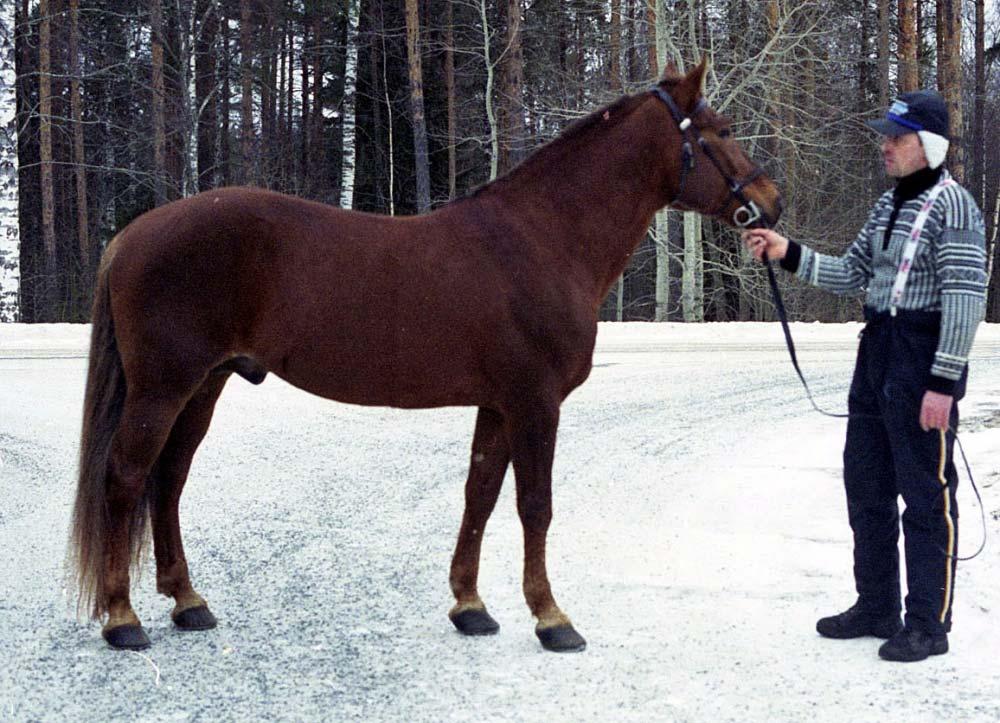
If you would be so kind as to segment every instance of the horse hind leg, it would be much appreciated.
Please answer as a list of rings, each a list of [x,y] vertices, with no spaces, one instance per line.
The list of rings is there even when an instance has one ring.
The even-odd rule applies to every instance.
[[[497,633],[500,626],[488,613],[478,593],[477,585],[481,545],[485,526],[495,506],[510,458],[509,447],[503,431],[503,418],[493,410],[481,408],[478,414],[471,455],[470,467],[465,490],[465,510],[451,567],[450,582],[456,601],[448,616],[459,631],[467,635],[485,635]]]
[[[546,537],[552,514],[551,487],[551,474],[559,416],[559,405],[539,402],[511,419],[508,429],[516,481],[517,507],[524,533],[524,570],[523,587],[526,600],[532,613],[537,618],[536,633],[544,649],[559,652],[583,651],[587,642],[573,627],[569,619],[555,603],[546,569]]]
[[[157,574],[157,591],[175,600],[175,606],[171,614],[174,625],[183,630],[204,630],[214,628],[217,622],[206,602],[193,588],[183,547],[179,519],[179,502],[194,454],[207,432],[217,400],[228,378],[228,374],[221,376],[211,376],[190,399],[174,424],[169,437],[153,469],[154,492],[151,501],[151,511]]]
[[[98,607],[108,615],[101,634],[112,647],[127,649],[143,649],[151,643],[130,603],[130,567],[139,561],[146,547],[148,515],[152,486],[149,482],[151,469],[166,441],[177,415],[184,403],[183,397],[170,397],[164,394],[146,395],[133,391],[126,395],[119,424],[113,437],[106,479],[106,524],[104,531],[102,600]]]

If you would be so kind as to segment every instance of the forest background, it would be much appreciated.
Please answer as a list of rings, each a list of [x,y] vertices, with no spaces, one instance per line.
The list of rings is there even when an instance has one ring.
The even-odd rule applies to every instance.
[[[974,195],[985,215],[991,272],[987,320],[1000,322],[1000,250],[996,242],[1000,202],[1000,143],[995,142],[1000,113],[1000,21],[990,0],[111,0],[0,0],[0,226],[0,321],[87,321],[95,271],[104,245],[132,219],[156,205],[223,185],[252,184],[358,210],[400,215],[427,212],[500,176],[572,121],[623,95],[648,89],[669,61],[682,68],[706,56],[712,63],[705,92],[713,106],[733,120],[735,135],[782,189],[786,201],[781,230],[826,252],[840,253],[855,236],[877,195],[888,187],[873,134],[863,122],[882,114],[896,93],[923,87],[938,87],[950,105],[953,141],[948,166]],[[603,320],[768,320],[774,315],[761,267],[750,262],[734,231],[692,214],[661,212],[600,311]],[[784,278],[790,314],[800,320],[843,321],[860,317],[858,298],[838,299]]]

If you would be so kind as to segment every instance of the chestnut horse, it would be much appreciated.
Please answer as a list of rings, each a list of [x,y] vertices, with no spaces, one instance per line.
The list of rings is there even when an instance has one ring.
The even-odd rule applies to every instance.
[[[158,592],[175,599],[172,620],[180,629],[208,629],[217,624],[204,599],[192,587],[181,539],[177,507],[193,456],[206,433],[217,399],[233,372],[259,384],[269,371],[301,389],[341,402],[411,408],[469,405],[479,407],[465,492],[465,508],[449,576],[456,603],[448,615],[460,632],[479,636],[499,629],[476,590],[481,539],[511,461],[524,540],[523,591],[545,649],[580,650],[586,644],[557,605],[546,573],[545,544],[551,517],[551,473],[561,402],[590,374],[600,303],[644,236],[655,212],[666,205],[708,213],[737,226],[778,218],[779,194],[731,137],[727,121],[713,112],[701,98],[705,62],[684,76],[671,70],[651,91],[623,98],[576,123],[504,177],[427,215],[397,218],[347,211],[251,187],[213,190],[154,209],[131,223],[111,241],[102,259],[97,282],[71,547],[81,604],[97,619],[106,618],[102,636],[115,648],[142,649],[150,643],[130,602],[130,572],[145,547],[151,522]]]

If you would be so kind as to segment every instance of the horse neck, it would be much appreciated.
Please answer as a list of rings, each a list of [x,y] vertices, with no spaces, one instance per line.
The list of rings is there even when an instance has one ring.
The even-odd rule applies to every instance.
[[[656,211],[667,203],[669,176],[680,168],[669,160],[680,154],[669,146],[677,141],[652,102],[641,102],[613,126],[592,129],[586,138],[570,139],[562,149],[557,139],[547,151],[529,159],[506,179],[498,191],[535,222],[547,248],[558,256],[557,262],[565,263],[577,270],[598,304],[624,269],[632,253],[644,236]]]

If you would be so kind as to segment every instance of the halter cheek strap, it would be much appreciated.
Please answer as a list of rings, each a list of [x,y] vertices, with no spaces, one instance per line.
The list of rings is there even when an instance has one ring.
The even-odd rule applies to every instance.
[[[682,152],[681,175],[676,196],[671,203],[677,202],[681,198],[688,173],[696,166],[691,142],[692,136],[726,182],[732,196],[742,204],[734,213],[732,220],[735,225],[746,228],[762,218],[770,222],[757,204],[746,197],[743,189],[763,175],[763,170],[758,167],[746,178],[741,181],[734,180],[724,169],[705,139],[692,124],[691,117],[696,115],[707,107],[707,102],[701,97],[688,117],[683,114],[670,94],[658,85],[650,90],[662,101],[669,111],[681,134],[682,140]]]

